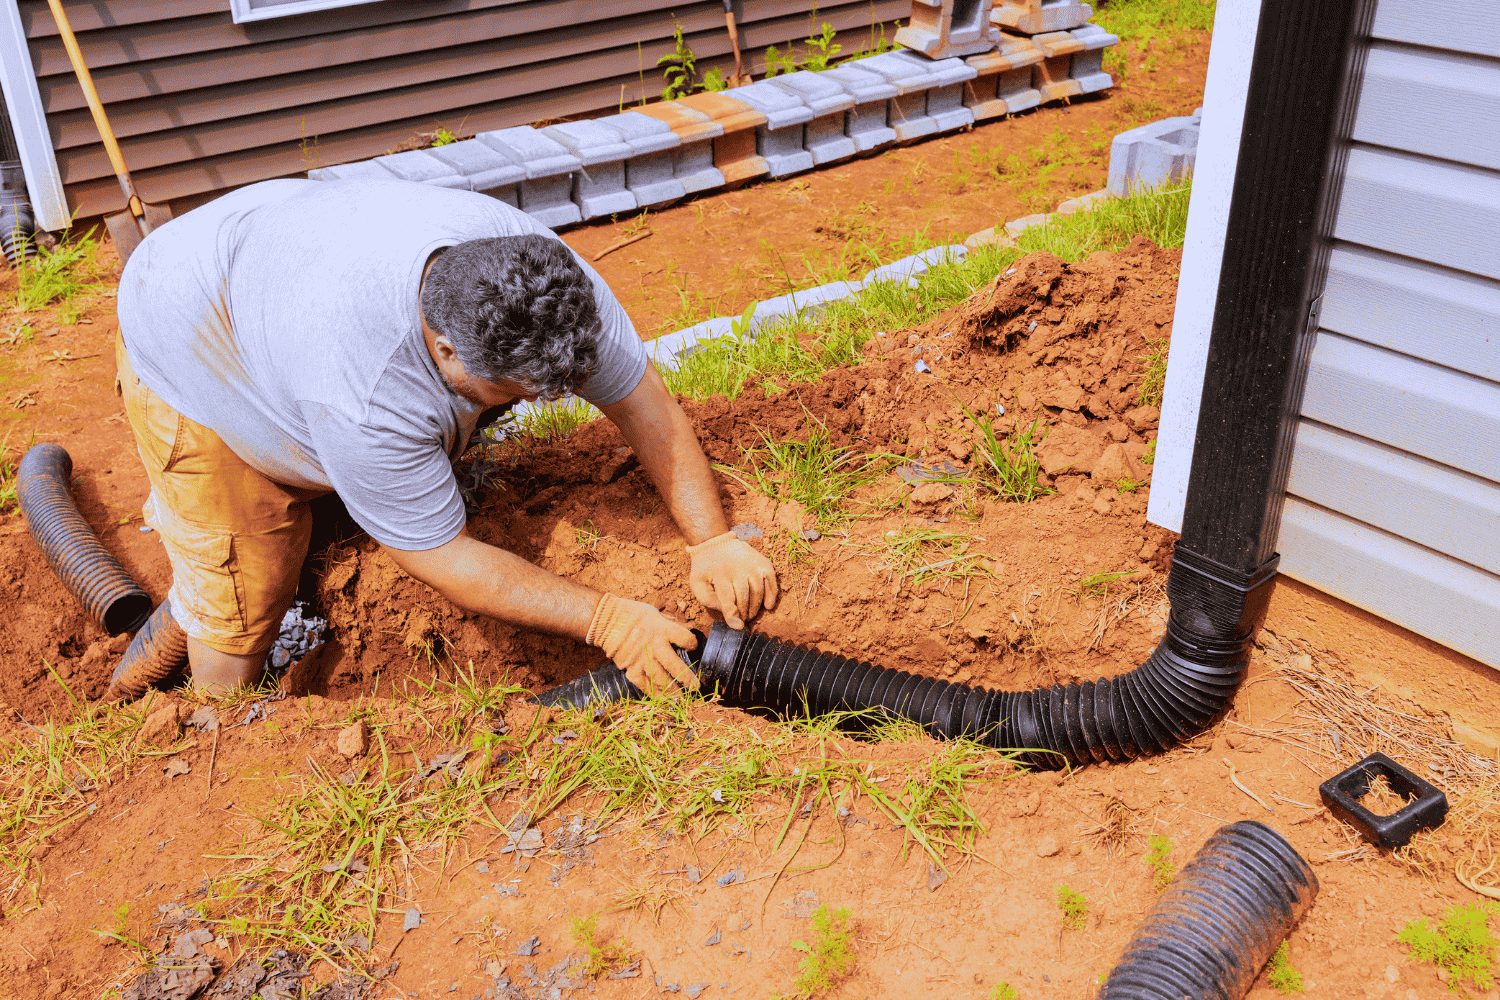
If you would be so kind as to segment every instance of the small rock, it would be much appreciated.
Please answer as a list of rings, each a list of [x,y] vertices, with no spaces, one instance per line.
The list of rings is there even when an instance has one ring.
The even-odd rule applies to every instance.
[[[1238,749],[1244,746],[1248,741],[1248,737],[1244,734],[1240,732],[1230,732],[1225,734],[1225,741],[1230,748],[1234,749]]]
[[[804,541],[812,542],[817,541],[822,537],[820,532],[816,529],[808,529],[799,533],[799,538]]]
[[[705,983],[703,984],[694,984],[685,986],[684,991],[691,1000],[697,1000],[701,993],[708,988],[711,984]]]
[[[173,758],[164,766],[163,770],[166,777],[171,778],[191,772],[191,765],[184,761],[178,758]]]
[[[141,745],[162,746],[172,743],[181,736],[182,726],[176,706],[168,704],[151,713],[138,731],[137,743]]]
[[[914,488],[909,496],[912,502],[919,504],[933,504],[949,498],[953,495],[954,491],[949,484],[938,482],[927,482]]]
[[[934,892],[943,884],[947,881],[949,877],[947,873],[937,868],[935,864],[929,863],[929,869],[926,882],[930,892]]]
[[[1037,843],[1036,852],[1038,857],[1053,857],[1060,853],[1062,846],[1058,839],[1053,836],[1045,836]]]
[[[368,727],[362,719],[341,730],[336,741],[336,751],[345,758],[353,758],[365,755],[368,749]]]
[[[1124,414],[1123,419],[1131,428],[1139,433],[1156,428],[1160,418],[1160,411],[1157,407],[1148,405],[1134,408]]]
[[[408,907],[405,912],[403,927],[403,933],[416,929],[423,923],[423,919],[419,910],[414,907]]]
[[[192,959],[201,953],[203,945],[213,940],[213,933],[207,929],[199,928],[179,935],[176,939],[171,953],[174,957],[186,960]]]
[[[201,732],[214,732],[218,727],[218,719],[216,714],[210,706],[205,705],[200,707],[190,715],[186,723]]]
[[[540,942],[539,936],[533,935],[527,940],[518,945],[515,951],[515,955],[526,957],[536,956]]]
[[[752,523],[748,522],[732,526],[730,530],[734,533],[739,540],[744,541],[748,541],[753,538],[763,537],[764,533],[761,529]]]
[[[729,871],[715,880],[717,885],[724,887],[744,880],[744,875],[743,870],[737,868]]]
[[[722,939],[722,935],[720,930],[716,928],[715,930],[704,943],[704,947],[711,947],[719,944]]]

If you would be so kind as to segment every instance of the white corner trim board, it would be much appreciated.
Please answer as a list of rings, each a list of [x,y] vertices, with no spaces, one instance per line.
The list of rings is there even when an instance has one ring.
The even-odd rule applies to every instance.
[[[1171,338],[1171,344],[1147,519],[1174,532],[1181,529],[1226,231],[1260,11],[1260,0],[1240,3],[1220,3],[1216,11],[1195,168]]]
[[[0,83],[22,161],[30,201],[39,227],[50,232],[67,229],[71,221],[34,70],[16,0],[0,0]]]

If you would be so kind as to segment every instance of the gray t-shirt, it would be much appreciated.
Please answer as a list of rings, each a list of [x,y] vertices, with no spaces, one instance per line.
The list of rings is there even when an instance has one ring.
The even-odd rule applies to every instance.
[[[121,331],[138,377],[164,401],[182,414],[212,429],[248,464],[275,482],[312,491],[336,490],[357,522],[377,541],[403,551],[435,548],[457,536],[466,518],[450,462],[468,443],[481,409],[448,390],[426,348],[421,328],[419,289],[424,265],[434,250],[476,238],[552,233],[525,214],[488,196],[399,181],[275,181],[250,185],[185,214],[144,240],[125,267],[117,296]],[[596,372],[579,392],[589,402],[605,407],[629,395],[644,374],[647,354],[629,318],[594,269],[578,259],[594,286],[602,328]]]

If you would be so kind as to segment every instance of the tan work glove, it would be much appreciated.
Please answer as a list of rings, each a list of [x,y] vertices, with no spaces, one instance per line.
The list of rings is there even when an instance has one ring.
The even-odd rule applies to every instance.
[[[763,604],[767,609],[774,608],[778,595],[778,581],[771,561],[730,531],[685,549],[691,557],[690,588],[699,601],[707,607],[721,611],[730,628],[744,628],[744,620],[758,613]]]
[[[687,690],[698,687],[697,678],[672,646],[693,647],[697,641],[688,627],[667,618],[650,605],[606,593],[599,602],[586,635],[587,643],[603,650],[616,665],[624,670],[630,682],[650,696],[669,692],[679,685]]]

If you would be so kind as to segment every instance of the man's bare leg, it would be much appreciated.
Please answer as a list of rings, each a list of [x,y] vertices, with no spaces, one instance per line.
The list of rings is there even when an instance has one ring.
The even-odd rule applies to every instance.
[[[196,690],[208,694],[224,694],[236,688],[251,684],[258,678],[265,659],[265,654],[240,655],[225,653],[214,649],[195,637],[189,636],[187,643],[193,683]]]

